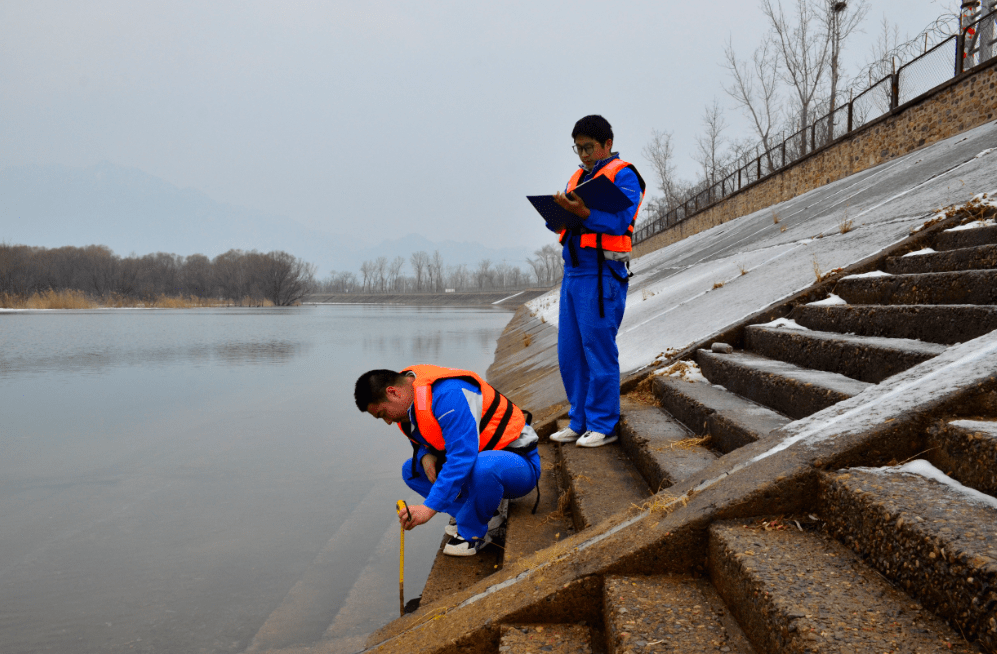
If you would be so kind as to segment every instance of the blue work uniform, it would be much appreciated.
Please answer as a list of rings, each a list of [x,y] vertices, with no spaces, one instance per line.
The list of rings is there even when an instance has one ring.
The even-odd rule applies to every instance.
[[[562,253],[565,264],[560,294],[558,337],[558,353],[560,372],[570,406],[569,415],[571,429],[580,434],[590,430],[609,435],[617,427],[620,415],[620,382],[619,355],[616,338],[625,310],[629,272],[625,261],[607,259],[599,266],[599,254],[597,248],[581,247],[581,235],[569,232],[564,242]],[[636,171],[628,167],[617,171],[614,182],[633,203],[631,207],[614,214],[590,208],[590,216],[582,223],[588,231],[610,235],[626,235],[642,199],[643,183]],[[579,183],[590,180],[603,166],[620,157],[616,153],[598,162],[580,178]],[[601,269],[602,311],[600,316],[600,271]]]
[[[432,411],[441,428],[445,447],[445,462],[441,469],[438,462],[436,482],[430,482],[422,465],[422,457],[431,451],[418,429],[413,407],[409,407],[409,418],[412,429],[410,437],[420,445],[415,459],[408,459],[402,466],[403,479],[410,488],[425,498],[424,505],[438,512],[450,514],[456,518],[458,535],[468,541],[484,538],[488,523],[502,499],[520,497],[528,494],[537,486],[541,472],[540,458],[536,448],[524,455],[502,450],[479,451],[479,425],[482,415],[482,394],[474,384],[458,379],[441,379],[432,385]],[[530,441],[536,438],[535,432],[527,425],[520,440]]]

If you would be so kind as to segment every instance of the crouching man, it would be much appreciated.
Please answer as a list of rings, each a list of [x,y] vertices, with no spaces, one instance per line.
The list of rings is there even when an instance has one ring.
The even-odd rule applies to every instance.
[[[473,372],[430,365],[415,365],[398,372],[387,370],[370,370],[359,377],[354,388],[357,408],[389,424],[396,423],[413,445],[413,457],[403,465],[403,478],[408,486],[425,498],[424,504],[410,507],[411,519],[406,512],[399,513],[399,521],[406,530],[429,521],[437,512],[447,513],[453,517],[446,530],[451,537],[444,547],[445,555],[472,556],[490,540],[489,532],[502,525],[498,507],[503,499],[525,496],[538,486],[541,467],[537,446],[538,438],[522,410]]]

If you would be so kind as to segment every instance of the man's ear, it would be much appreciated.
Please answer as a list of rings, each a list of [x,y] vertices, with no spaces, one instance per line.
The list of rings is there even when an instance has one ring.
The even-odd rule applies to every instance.
[[[613,139],[609,139],[603,144],[605,148],[611,151],[612,149]]]

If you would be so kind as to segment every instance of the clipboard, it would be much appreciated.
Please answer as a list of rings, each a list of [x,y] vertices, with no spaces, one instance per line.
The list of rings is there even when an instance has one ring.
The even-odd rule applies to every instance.
[[[579,196],[587,208],[612,213],[616,213],[633,206],[633,202],[611,181],[604,175],[599,175],[577,186],[573,192]],[[558,231],[583,225],[583,219],[558,205],[552,195],[526,196],[551,229]]]

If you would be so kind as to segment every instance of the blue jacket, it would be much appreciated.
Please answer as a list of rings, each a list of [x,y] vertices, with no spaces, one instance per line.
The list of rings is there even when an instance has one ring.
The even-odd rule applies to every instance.
[[[614,184],[622,190],[633,203],[633,207],[614,214],[598,210],[590,209],[590,216],[583,222],[586,228],[595,232],[613,235],[624,235],[634,217],[634,213],[640,202],[642,192],[640,180],[635,172],[629,168],[623,168],[616,175]],[[580,247],[580,235],[570,234],[561,251],[565,264],[565,276],[596,275],[598,271],[597,249]],[[591,179],[594,174],[612,160],[620,158],[618,153],[614,153],[609,157],[597,162],[591,171],[584,173],[578,184]],[[625,263],[617,261],[606,261],[606,265],[611,266],[618,276],[627,276]],[[573,244],[578,260],[578,267],[572,266],[569,243]]]
[[[428,507],[439,512],[456,499],[470,475],[477,458],[479,445],[478,420],[481,414],[482,395],[474,385],[458,379],[444,379],[432,384],[432,410],[441,428],[446,449],[446,461],[424,503]],[[431,452],[426,441],[419,432],[414,413],[414,407],[409,407],[409,418],[413,428],[410,437],[420,445],[416,460],[421,461],[424,455]]]

